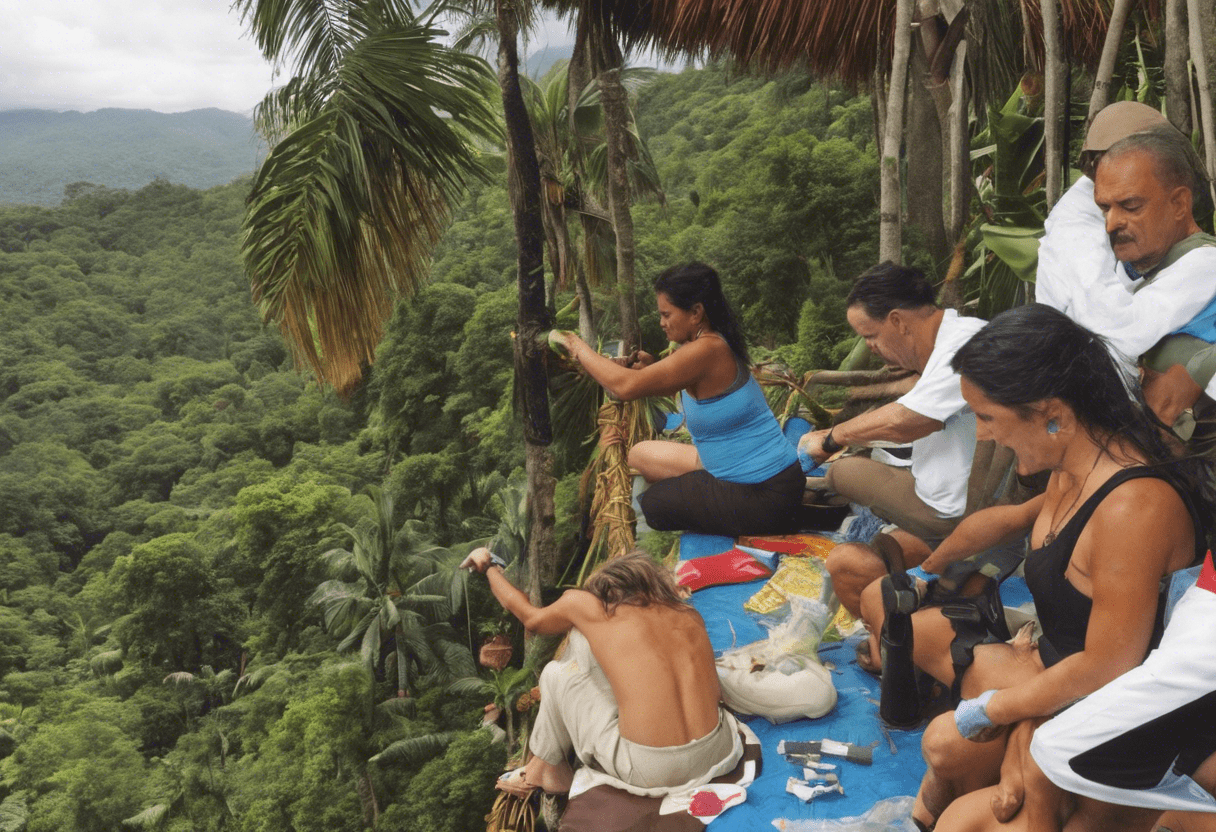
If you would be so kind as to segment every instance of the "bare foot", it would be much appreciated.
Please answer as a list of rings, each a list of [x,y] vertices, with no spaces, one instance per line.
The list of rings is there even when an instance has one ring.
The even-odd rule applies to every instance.
[[[876,659],[880,654],[876,648],[877,639],[872,635],[858,643],[856,650],[856,662],[861,669],[874,676],[881,676],[882,670],[881,661]]]
[[[527,798],[536,790],[536,786],[525,783],[524,769],[516,769],[500,776],[495,783],[496,789],[521,798]]]
[[[568,792],[572,783],[573,771],[564,760],[560,765],[554,766],[537,756],[533,756],[526,765],[524,771],[524,781],[531,786],[538,786],[548,793],[555,794]]]

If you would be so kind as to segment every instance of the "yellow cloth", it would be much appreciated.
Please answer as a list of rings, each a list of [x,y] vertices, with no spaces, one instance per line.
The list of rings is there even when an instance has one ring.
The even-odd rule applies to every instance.
[[[763,615],[779,615],[787,612],[789,596],[796,596],[816,600],[822,598],[826,575],[823,562],[817,557],[785,556],[770,581],[744,604],[744,610]],[[829,634],[834,627],[840,637],[850,634],[856,629],[857,621],[841,606],[828,629]]]

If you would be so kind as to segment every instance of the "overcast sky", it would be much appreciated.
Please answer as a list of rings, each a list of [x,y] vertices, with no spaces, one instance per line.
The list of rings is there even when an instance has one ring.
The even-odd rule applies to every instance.
[[[248,113],[273,85],[271,66],[264,61],[227,0],[0,0],[0,20],[4,21],[3,45],[0,49],[0,110],[23,108],[90,111],[107,107],[129,108],[173,112],[210,107]],[[568,40],[565,24],[553,22],[529,44],[532,51]]]

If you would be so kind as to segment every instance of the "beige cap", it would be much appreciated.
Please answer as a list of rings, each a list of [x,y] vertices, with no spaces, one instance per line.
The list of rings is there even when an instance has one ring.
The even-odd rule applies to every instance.
[[[1135,133],[1154,127],[1169,124],[1168,120],[1157,110],[1147,105],[1132,101],[1122,101],[1108,105],[1097,114],[1086,136],[1082,151],[1105,151],[1118,141]]]

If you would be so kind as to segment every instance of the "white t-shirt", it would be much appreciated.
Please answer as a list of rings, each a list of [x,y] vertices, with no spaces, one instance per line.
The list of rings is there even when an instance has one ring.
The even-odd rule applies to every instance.
[[[921,415],[943,422],[944,428],[912,443],[912,471],[917,496],[942,518],[960,517],[966,509],[967,488],[976,442],[976,417],[962,397],[959,377],[950,366],[953,356],[987,321],[977,318],[960,318],[955,310],[945,310],[932,352],[920,378],[912,389],[896,402]]]

